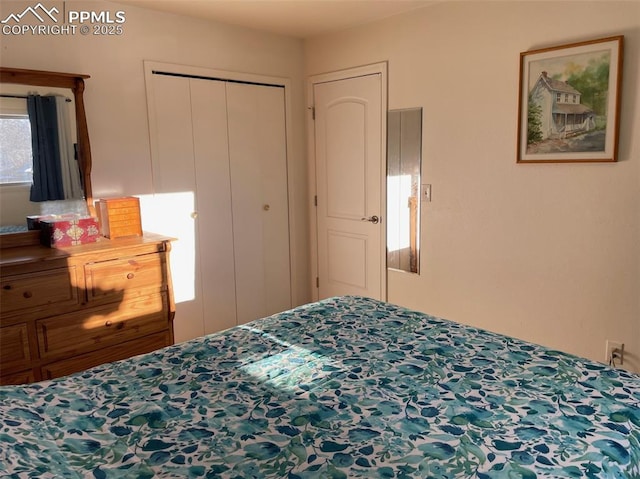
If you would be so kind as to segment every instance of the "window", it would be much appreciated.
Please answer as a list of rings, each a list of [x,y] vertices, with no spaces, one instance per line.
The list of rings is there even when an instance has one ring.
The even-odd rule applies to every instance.
[[[560,93],[556,93],[556,102],[560,102],[561,100],[561,95]]]
[[[32,161],[31,130],[29,118],[26,113],[22,115],[18,114],[0,114],[0,184],[32,183]]]
[[[568,94],[565,94],[564,96],[564,100],[567,104],[568,102]]]
[[[4,95],[0,96],[0,185],[32,182],[32,164],[31,127],[28,115],[26,97],[19,95]]]

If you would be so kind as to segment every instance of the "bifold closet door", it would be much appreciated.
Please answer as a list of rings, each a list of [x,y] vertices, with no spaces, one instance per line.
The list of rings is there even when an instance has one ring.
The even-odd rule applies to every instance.
[[[178,238],[172,249],[172,268],[176,293],[176,340],[180,341],[221,330],[291,308],[289,224],[284,88],[153,73],[150,100],[154,102],[150,114],[154,186],[157,201],[163,201],[163,226],[160,232]]]
[[[150,119],[153,148],[153,166],[154,188],[158,202],[162,202],[162,232],[177,238],[172,247],[172,266],[176,304],[175,332],[177,342],[236,325],[232,220],[227,133],[226,95],[224,82],[158,74],[152,76],[154,113]]]
[[[230,82],[226,84],[233,225],[235,267],[237,320],[239,324],[291,308],[290,259],[286,141],[284,88]]]
[[[152,146],[152,165],[155,196],[154,203],[157,204],[155,214],[163,217],[162,225],[156,232],[179,238],[172,246],[171,256],[174,293],[176,304],[176,320],[174,326],[175,338],[177,342],[202,335],[204,330],[202,312],[200,271],[196,259],[196,235],[194,221],[190,215],[195,209],[195,170],[189,82],[181,78],[153,74],[153,96],[148,99],[153,102],[153,114],[149,117]]]
[[[189,79],[191,90],[191,107],[192,111],[194,152],[196,171],[196,190],[197,216],[196,220],[197,242],[197,251],[202,283],[202,296],[205,333],[223,330],[237,325],[236,308],[233,223],[231,205],[232,198],[230,180],[225,82],[203,79]]]

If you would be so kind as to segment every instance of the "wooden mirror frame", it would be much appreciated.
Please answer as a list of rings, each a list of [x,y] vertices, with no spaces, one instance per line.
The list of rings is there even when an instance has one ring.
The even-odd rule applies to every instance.
[[[91,171],[92,165],[90,143],[83,97],[84,87],[84,80],[91,77],[89,75],[0,67],[0,83],[19,84],[33,86],[68,88],[73,92],[75,103],[75,110],[77,130],[77,151],[78,159],[88,211],[93,212],[93,205],[91,179]],[[38,242],[38,232],[17,233],[0,235],[0,242],[3,247],[26,244],[34,244]]]

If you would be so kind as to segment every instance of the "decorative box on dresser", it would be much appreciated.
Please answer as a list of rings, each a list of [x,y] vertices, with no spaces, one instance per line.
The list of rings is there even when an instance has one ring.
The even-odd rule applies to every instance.
[[[0,310],[0,384],[20,384],[63,376],[101,364],[127,358],[173,344],[173,320],[175,312],[169,264],[170,238],[147,233],[143,236],[114,239],[101,238],[98,242],[60,249],[43,247],[37,244],[9,247],[4,244],[0,250],[1,295]]]

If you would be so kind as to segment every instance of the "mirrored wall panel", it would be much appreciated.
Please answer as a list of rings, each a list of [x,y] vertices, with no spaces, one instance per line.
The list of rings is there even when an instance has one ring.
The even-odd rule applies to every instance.
[[[388,268],[419,274],[420,190],[422,138],[422,108],[411,109],[393,110],[388,111],[387,194],[387,264]]]

